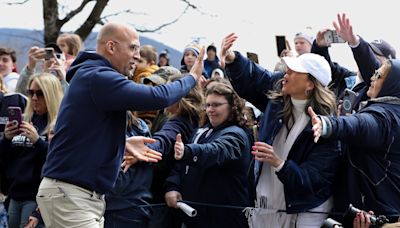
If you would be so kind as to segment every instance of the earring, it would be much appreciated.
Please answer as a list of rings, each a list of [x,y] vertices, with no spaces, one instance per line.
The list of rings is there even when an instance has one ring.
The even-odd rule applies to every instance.
[[[310,90],[306,89],[305,91],[305,95],[308,97],[310,94],[312,90]]]

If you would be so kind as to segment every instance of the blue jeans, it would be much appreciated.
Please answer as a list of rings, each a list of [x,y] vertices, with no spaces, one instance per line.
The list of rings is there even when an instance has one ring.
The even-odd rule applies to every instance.
[[[36,209],[37,205],[35,201],[18,201],[11,199],[10,202],[8,210],[9,220],[9,228],[23,228],[24,226],[27,222],[32,212]]]
[[[0,203],[0,227],[2,227],[7,228],[8,226],[7,216],[7,212],[6,211],[3,203]]]

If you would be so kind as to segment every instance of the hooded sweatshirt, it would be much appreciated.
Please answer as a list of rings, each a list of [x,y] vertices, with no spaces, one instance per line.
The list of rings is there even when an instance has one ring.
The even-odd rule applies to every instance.
[[[50,146],[48,156],[43,169],[43,176],[59,180],[101,193],[109,192],[115,183],[125,148],[126,110],[142,111],[160,109],[164,108],[176,102],[182,97],[186,95],[195,84],[193,76],[187,76],[175,82],[160,86],[153,87],[137,84],[127,79],[115,70],[109,61],[100,55],[92,52],[81,52],[76,58],[67,74],[67,78],[71,78],[70,86],[63,99],[60,108],[55,129],[55,135]]]

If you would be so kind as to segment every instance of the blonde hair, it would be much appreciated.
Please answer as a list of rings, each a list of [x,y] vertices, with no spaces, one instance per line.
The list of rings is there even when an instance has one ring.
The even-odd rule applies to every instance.
[[[47,108],[47,124],[45,130],[39,134],[46,134],[50,131],[51,123],[56,119],[63,95],[63,90],[60,82],[58,78],[51,74],[47,73],[41,73],[31,77],[28,83],[28,87],[29,89],[33,81],[35,81],[42,91],[43,93]],[[31,123],[34,112],[32,107],[32,103],[31,98],[28,98],[27,105],[25,111],[24,120]]]
[[[71,33],[65,33],[60,35],[59,35],[57,39],[59,39],[65,41],[65,42],[68,47],[68,53],[66,53],[73,56],[77,56],[79,52],[83,47],[83,43],[82,40],[79,35]]]
[[[304,110],[307,114],[308,112],[307,110],[310,105],[316,113],[322,115],[331,115],[337,113],[337,107],[335,95],[332,91],[325,87],[316,79],[312,75],[308,74],[308,78],[314,85],[314,89],[309,92],[308,96],[308,100]],[[283,118],[285,126],[290,129],[294,123],[293,109],[293,105],[290,99],[290,95],[286,95],[282,93],[281,89],[277,90],[269,91],[267,95],[269,99],[273,102],[279,102],[283,101],[283,109],[279,114]],[[282,84],[282,79],[278,80],[276,88]]]

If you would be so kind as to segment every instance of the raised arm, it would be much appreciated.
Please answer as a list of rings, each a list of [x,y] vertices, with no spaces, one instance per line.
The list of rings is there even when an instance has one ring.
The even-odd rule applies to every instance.
[[[276,82],[283,77],[284,73],[280,72],[273,73],[256,64],[244,57],[238,52],[234,52],[230,50],[236,39],[234,35],[231,34],[223,39],[221,46],[221,51],[220,55],[221,61],[225,63],[225,68],[227,75],[235,90],[240,96],[253,104],[260,110],[264,110],[269,100],[266,95],[269,90],[273,90]]]

